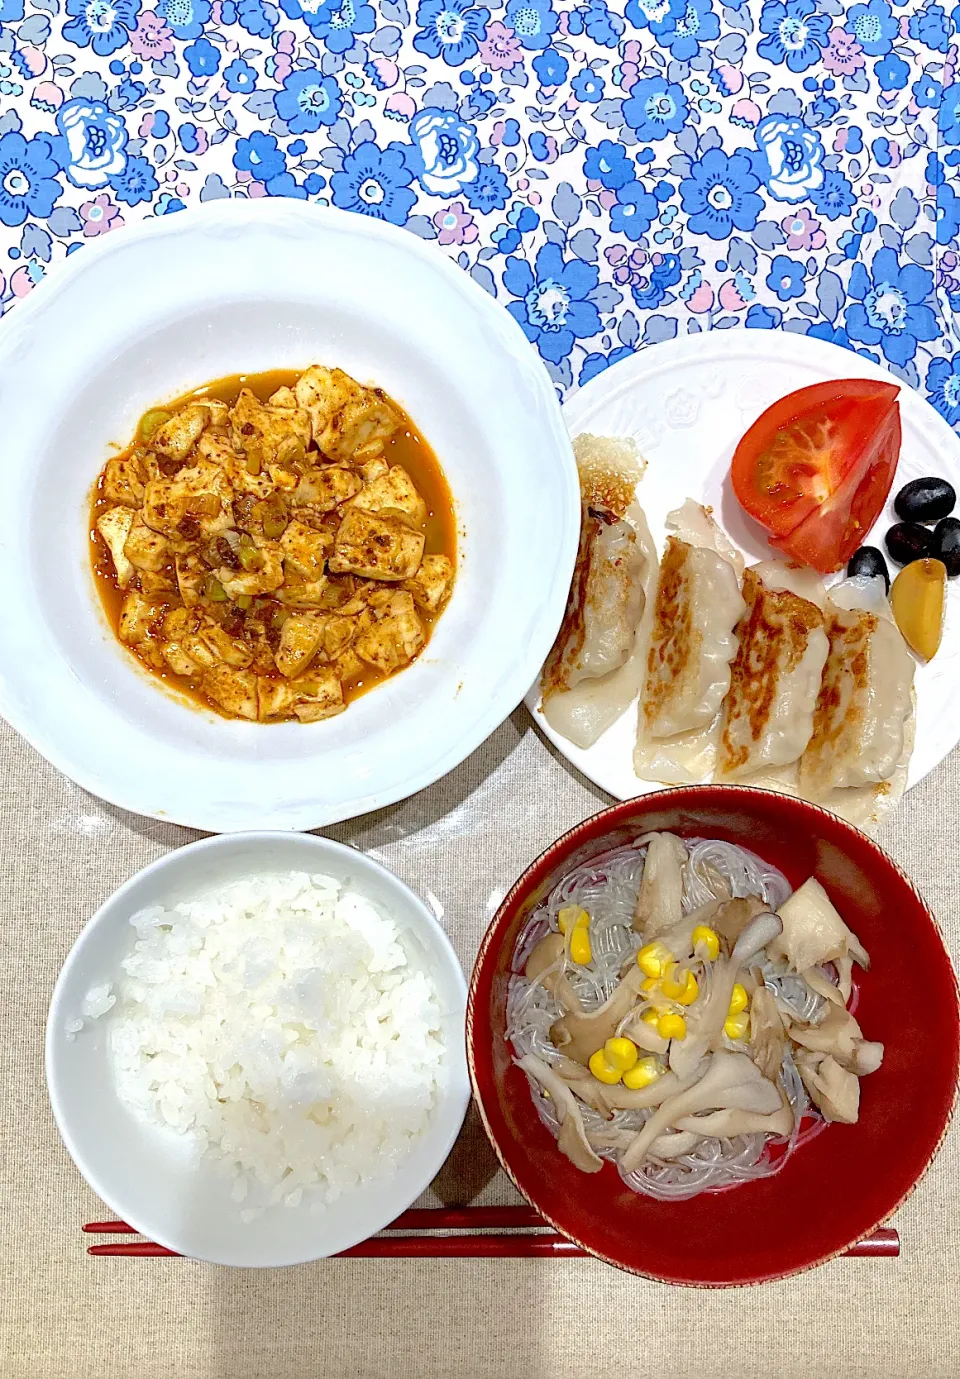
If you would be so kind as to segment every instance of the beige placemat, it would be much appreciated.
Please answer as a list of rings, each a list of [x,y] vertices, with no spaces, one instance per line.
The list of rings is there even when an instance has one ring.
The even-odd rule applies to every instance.
[[[56,974],[82,923],[106,896],[139,867],[195,835],[104,806],[64,779],[0,724],[0,860],[3,906],[0,934],[0,1201],[0,1376],[7,1379],[405,1379],[858,1379],[955,1379],[960,1373],[960,1144],[955,1130],[923,1185],[895,1219],[904,1249],[899,1260],[840,1260],[785,1284],[710,1294],[646,1283],[589,1261],[329,1261],[285,1271],[234,1271],[180,1261],[90,1259],[80,1225],[107,1213],[86,1188],[58,1140],[44,1091],[42,1059],[45,1010]],[[558,834],[608,801],[552,754],[521,709],[453,775],[409,801],[330,831],[379,855],[422,894],[435,894],[461,959],[468,970],[486,921],[517,874]],[[958,843],[960,755],[910,794],[880,839],[916,880],[939,916],[956,960],[960,936]],[[473,1127],[437,1186],[446,1199],[514,1200]],[[923,1000],[922,982],[905,988],[904,1000]]]

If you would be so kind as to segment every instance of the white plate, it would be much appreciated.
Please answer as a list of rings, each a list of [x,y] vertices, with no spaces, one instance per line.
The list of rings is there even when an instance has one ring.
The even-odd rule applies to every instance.
[[[736,443],[757,417],[777,399],[798,388],[831,378],[876,377],[899,384],[903,435],[902,452],[890,500],[868,540],[885,552],[883,536],[896,520],[892,500],[906,481],[932,473],[948,479],[960,492],[960,440],[927,401],[882,368],[838,346],[789,333],[743,330],[696,336],[657,345],[624,360],[594,378],[565,403],[563,416],[572,437],[582,432],[634,438],[649,464],[637,491],[660,553],[665,540],[665,516],[689,497],[712,507],[722,528],[750,562],[774,556],[756,527],[742,514],[727,479]],[[916,669],[917,731],[907,787],[914,785],[939,764],[960,740],[960,580],[949,581],[944,638],[935,660]],[[575,767],[615,798],[627,799],[662,787],[636,778],[632,765],[636,728],[635,704],[589,749],[579,749],[555,732],[539,712],[538,684],[526,699],[539,727]],[[899,569],[888,560],[891,578]]]
[[[466,981],[445,931],[419,898],[387,868],[357,850],[322,837],[267,832],[209,839],[172,851],[135,875],[110,897],[83,929],[62,968],[52,997],[46,1029],[46,1077],[54,1115],[64,1143],[85,1179],[112,1211],[146,1237],[193,1258],[223,1264],[262,1267],[300,1263],[342,1251],[384,1228],[423,1192],[441,1168],[459,1133],[470,1097],[464,1041]],[[188,1137],[148,1124],[117,1098],[109,1053],[109,1017],[86,1021],[84,1030],[69,1039],[67,1025],[80,1018],[84,997],[93,985],[118,982],[121,961],[131,952],[137,936],[127,921],[139,910],[157,904],[168,907],[248,876],[283,874],[295,871],[328,875],[353,887],[393,919],[400,930],[413,967],[430,975],[441,1007],[445,1055],[440,1070],[436,1105],[428,1129],[400,1160],[396,1173],[345,1195],[319,1213],[277,1205],[247,1224],[230,1196],[232,1179],[210,1160],[197,1158]]]
[[[442,253],[407,232],[369,218],[278,199],[218,203],[124,229],[84,248],[5,319],[0,331],[0,415],[4,496],[0,511],[0,582],[5,598],[0,630],[0,713],[56,766],[93,793],[129,810],[214,832],[256,827],[310,829],[387,805],[428,785],[467,757],[521,701],[558,628],[576,551],[579,505],[575,467],[552,384],[512,317]],[[113,442],[126,444],[143,410],[218,376],[314,363],[338,364],[364,382],[377,382],[406,408],[438,455],[454,494],[460,531],[458,573],[451,601],[419,662],[325,723],[263,726],[206,714],[166,693],[117,642],[102,613],[91,575],[87,538],[90,490]]]

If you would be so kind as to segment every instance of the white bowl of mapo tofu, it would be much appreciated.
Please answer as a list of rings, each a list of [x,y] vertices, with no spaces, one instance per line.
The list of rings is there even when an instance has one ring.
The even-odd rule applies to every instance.
[[[521,701],[558,630],[576,552],[580,508],[576,469],[551,382],[511,317],[432,245],[365,217],[274,201],[221,205],[137,226],[69,260],[0,327],[7,502],[0,516],[0,570],[12,612],[0,630],[0,712],[52,762],[88,790],[125,809],[209,831],[318,827],[402,800],[461,763]]]

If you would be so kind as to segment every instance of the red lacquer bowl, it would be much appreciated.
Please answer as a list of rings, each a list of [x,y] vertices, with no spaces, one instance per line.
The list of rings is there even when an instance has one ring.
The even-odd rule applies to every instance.
[[[563,836],[532,865],[510,891],[487,931],[474,968],[468,1006],[467,1036],[472,1082],[487,1130],[502,1164],[524,1196],[557,1230],[609,1264],[666,1282],[704,1286],[757,1283],[787,1276],[830,1259],[883,1223],[908,1196],[936,1154],[951,1116],[957,1091],[959,1025],[957,981],[933,917],[911,882],[872,840],[834,815],[800,800],[749,788],[704,786],[667,790],[606,809]],[[718,838],[743,845],[780,869],[795,887],[815,875],[872,957],[871,971],[860,975],[857,1017],[867,1038],[885,1043],[883,1067],[861,1081],[861,1115],[856,1126],[832,1125],[797,1149],[778,1176],[678,1203],[663,1203],[630,1192],[610,1163],[595,1175],[580,1174],[561,1154],[535,1111],[526,1077],[514,1064],[504,1035],[507,986],[515,943],[531,912],[570,869],[649,830],[670,830],[681,836]]]

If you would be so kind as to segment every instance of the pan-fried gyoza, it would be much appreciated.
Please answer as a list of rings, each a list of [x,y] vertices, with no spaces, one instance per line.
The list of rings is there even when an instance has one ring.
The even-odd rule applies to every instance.
[[[875,825],[898,801],[905,788],[914,735],[914,662],[895,621],[883,580],[857,575],[826,586],[816,571],[768,559],[745,570],[743,558],[723,532],[712,509],[689,499],[665,517],[665,545],[659,562],[642,507],[644,462],[632,439],[581,435],[574,440],[583,497],[580,547],[563,624],[542,672],[540,713],[548,726],[579,749],[590,749],[634,703],[637,726],[632,771],[637,780],[669,784],[737,782],[804,796],[863,826]]]

